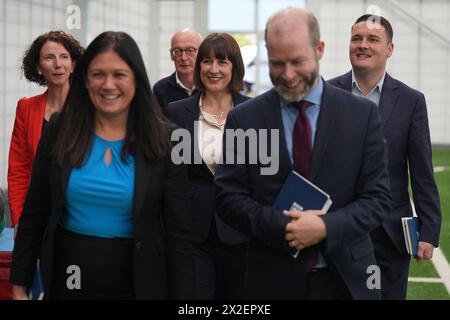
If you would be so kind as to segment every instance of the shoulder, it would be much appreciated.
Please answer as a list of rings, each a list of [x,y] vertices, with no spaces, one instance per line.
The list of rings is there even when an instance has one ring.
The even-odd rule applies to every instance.
[[[155,83],[154,88],[154,90],[158,90],[159,88],[164,87],[170,84],[176,83],[175,73],[174,73],[170,75],[161,79]]]
[[[242,103],[252,98],[247,96],[246,96],[240,93],[236,93],[234,94],[233,95],[233,99],[234,105],[237,105]]]
[[[378,109],[375,103],[368,99],[354,95],[350,92],[340,88],[334,86],[328,83],[324,83],[324,90],[322,103],[325,107],[332,106],[336,107],[343,111],[352,112],[354,115],[364,113],[371,112]]]
[[[246,97],[246,96],[239,95],[243,97],[242,102],[235,106],[229,113],[236,114],[243,114],[252,113],[256,111],[260,112],[262,108],[268,107],[272,106],[274,102],[278,102],[278,95],[274,89],[270,89],[270,90],[257,96],[253,98]]]
[[[418,98],[424,96],[422,92],[409,86],[403,82],[390,76],[389,74],[386,74],[385,82],[386,86],[390,86],[398,89],[402,95],[408,95],[412,97]]]
[[[22,110],[32,108],[37,108],[42,105],[46,98],[47,92],[46,94],[46,90],[44,93],[30,97],[24,97],[18,100],[18,110]]]
[[[172,120],[176,118],[182,118],[189,112],[193,112],[199,105],[200,93],[191,96],[191,97],[171,102],[170,102],[164,110],[164,114]]]
[[[331,79],[327,80],[328,83],[334,86],[340,87],[344,86],[346,81],[351,80],[351,71],[342,75],[335,77]]]

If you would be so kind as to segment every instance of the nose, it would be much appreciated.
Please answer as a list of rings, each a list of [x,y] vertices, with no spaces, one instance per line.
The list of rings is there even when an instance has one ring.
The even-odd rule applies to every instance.
[[[105,77],[105,80],[102,87],[103,89],[110,90],[115,88],[114,80],[113,76],[109,75]]]
[[[217,61],[213,61],[210,66],[210,73],[214,73],[218,72],[218,66]]]
[[[62,62],[60,58],[58,57],[56,57],[55,60],[55,68],[61,68],[62,66]]]
[[[363,38],[360,43],[360,47],[366,49],[364,48],[368,48],[369,43],[367,39],[365,38]]]
[[[189,57],[188,56],[185,50],[184,50],[181,52],[180,59],[185,60]]]
[[[294,68],[289,64],[286,64],[282,74],[283,79],[287,81],[290,81],[294,79],[296,75]]]

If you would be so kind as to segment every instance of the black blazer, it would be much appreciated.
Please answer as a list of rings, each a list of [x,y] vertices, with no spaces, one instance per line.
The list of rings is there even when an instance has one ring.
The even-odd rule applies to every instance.
[[[181,87],[177,84],[175,72],[167,77],[161,79],[154,85],[153,90],[154,94],[158,101],[160,105],[163,109],[171,102],[189,98],[188,93]],[[198,93],[195,89],[192,94]]]
[[[135,166],[134,227],[134,277],[135,295],[137,299],[193,299],[193,265],[190,222],[187,212],[187,200],[185,196],[186,174],[184,165],[173,165],[169,156],[150,162],[146,161],[138,144],[136,153]],[[53,252],[55,237],[55,230],[65,210],[65,192],[71,167],[67,161],[62,168],[56,164],[50,153],[58,131],[58,120],[56,116],[49,124],[39,144],[33,167],[31,180],[19,226],[19,230],[15,242],[10,280],[14,284],[29,286],[32,282],[36,263],[39,256],[46,298],[51,298],[51,290],[52,268],[54,259]]]
[[[322,99],[315,137],[310,180],[329,194],[333,202],[329,212],[323,216],[328,236],[320,245],[322,253],[332,273],[354,299],[380,299],[380,290],[371,290],[367,287],[368,267],[376,264],[369,232],[378,227],[386,216],[391,207],[391,201],[388,182],[386,150],[382,134],[381,121],[374,104],[366,99],[356,97],[344,91],[324,83]],[[293,168],[285,142],[279,95],[273,89],[234,108],[228,115],[225,129],[268,129],[278,133],[273,144],[268,143],[268,149],[272,156],[278,156],[279,168],[273,175],[261,174],[261,169],[270,166],[259,161],[255,164],[228,164],[220,165],[216,174],[216,183],[218,188],[217,207],[218,214],[228,223],[251,237],[247,258],[248,262],[246,277],[246,297],[253,299],[303,299],[306,274],[305,260],[301,255],[296,259],[292,258],[285,236],[285,228],[290,219],[271,206],[286,179]],[[225,150],[223,154],[235,154],[237,150]],[[272,146],[278,146],[279,150],[271,150]],[[248,145],[244,154],[248,157]]]
[[[394,203],[393,209],[388,218],[383,224],[384,229],[400,252],[406,252],[401,222],[401,217],[412,216],[412,211],[408,189],[408,166],[411,179],[415,209],[422,222],[422,226],[420,234],[420,240],[430,243],[437,247],[439,243],[439,238],[441,223],[441,213],[438,190],[434,178],[432,160],[432,153],[429,128],[425,98],[423,94],[386,74],[382,90],[378,109],[383,122],[384,134],[388,148],[388,165],[392,196]],[[348,91],[352,91],[351,72],[328,81],[330,84]]]
[[[198,121],[200,112],[199,105],[200,93],[199,93],[190,98],[170,103],[165,110],[165,115],[181,128],[188,130],[191,138],[191,161],[192,165],[187,166],[189,185],[188,195],[190,200],[191,215],[193,222],[193,236],[194,242],[199,243],[204,242],[208,236],[213,222],[214,217],[218,235],[222,242],[229,244],[238,244],[246,241],[247,237],[223,222],[221,218],[215,214],[215,196],[216,190],[214,180],[214,176],[203,161],[199,164],[194,164],[194,158],[201,159],[199,150],[194,147],[194,140],[197,136],[197,126],[194,126],[195,121]],[[233,99],[235,106],[251,98],[238,94],[234,94]]]

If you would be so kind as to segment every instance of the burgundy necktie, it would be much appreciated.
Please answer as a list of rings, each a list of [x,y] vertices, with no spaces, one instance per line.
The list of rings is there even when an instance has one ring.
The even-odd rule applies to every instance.
[[[311,128],[310,124],[305,112],[309,105],[308,101],[302,100],[295,104],[299,110],[297,118],[294,125],[293,138],[293,152],[294,170],[301,174],[305,178],[309,179],[312,155]],[[317,246],[311,246],[302,250],[303,254],[307,261],[307,271],[309,271],[318,263],[318,250]]]

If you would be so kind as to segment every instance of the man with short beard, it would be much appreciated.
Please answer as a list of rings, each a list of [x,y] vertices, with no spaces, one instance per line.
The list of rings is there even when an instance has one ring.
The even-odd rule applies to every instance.
[[[380,299],[380,292],[377,283],[369,278],[376,262],[369,233],[381,225],[391,207],[391,201],[388,181],[386,151],[380,119],[374,103],[328,85],[319,75],[319,62],[324,52],[324,43],[320,39],[319,25],[313,14],[303,9],[289,8],[275,13],[267,22],[265,36],[270,75],[275,88],[259,96],[237,106],[229,112],[226,124],[226,130],[242,130],[256,133],[259,147],[265,143],[269,146],[275,145],[263,140],[268,135],[267,130],[279,131],[278,148],[269,149],[270,156],[279,158],[279,171],[272,175],[263,175],[261,169],[268,166],[261,158],[255,163],[235,163],[234,159],[249,159],[254,146],[236,146],[224,136],[224,164],[218,166],[216,176],[217,192],[217,213],[229,224],[250,237],[247,253],[245,298],[252,299]],[[318,215],[319,211],[281,211],[272,207],[274,201],[288,176],[294,169],[330,195],[333,203],[327,215]],[[297,259],[292,256],[293,250],[301,250]]]

